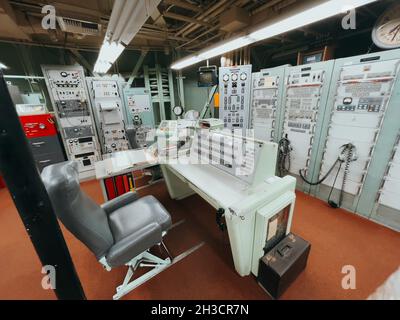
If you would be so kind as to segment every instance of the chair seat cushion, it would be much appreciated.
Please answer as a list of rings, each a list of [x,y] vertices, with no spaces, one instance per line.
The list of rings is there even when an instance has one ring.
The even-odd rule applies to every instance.
[[[111,267],[115,267],[123,265],[129,262],[133,258],[144,252],[156,244],[161,242],[162,238],[161,226],[157,223],[152,223],[147,225],[143,228],[129,235],[111,247],[106,257],[108,263]]]
[[[116,210],[109,215],[109,225],[114,238],[115,243],[116,243],[146,227],[148,225],[154,223],[159,224],[161,233],[168,230],[171,225],[171,218],[168,212],[160,202],[153,196],[149,195],[141,198],[131,203]]]

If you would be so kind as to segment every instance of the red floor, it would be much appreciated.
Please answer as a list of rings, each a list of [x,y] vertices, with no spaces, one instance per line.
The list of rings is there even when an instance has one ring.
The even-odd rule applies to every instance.
[[[281,298],[284,299],[366,299],[400,264],[400,234],[384,227],[344,211],[331,209],[324,202],[298,192],[292,231],[311,242],[312,247],[307,268]],[[199,250],[160,274],[125,297],[125,299],[270,299],[258,285],[253,276],[241,278],[234,270],[227,234],[220,232],[215,223],[215,210],[198,196],[193,196],[181,201],[170,200],[163,182],[140,191],[142,195],[148,193],[154,194],[172,214],[174,223],[183,219],[184,223],[171,230],[165,240],[174,256],[203,241],[206,243]],[[2,259],[0,266],[0,299],[55,299],[54,294],[41,288],[41,266],[7,190],[0,189],[0,255]],[[65,237],[86,294],[89,299],[110,299],[114,293],[115,287],[121,283],[126,270],[122,267],[107,273],[88,250],[68,232],[64,231]],[[341,271],[344,265],[353,265],[356,269],[356,290],[342,290],[341,283],[343,275]],[[96,181],[83,183],[84,190],[100,204],[102,200],[100,186]]]

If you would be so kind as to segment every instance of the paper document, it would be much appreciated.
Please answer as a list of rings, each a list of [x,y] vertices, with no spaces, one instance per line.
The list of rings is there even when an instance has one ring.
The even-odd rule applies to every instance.
[[[278,218],[276,218],[269,222],[268,227],[267,241],[274,237],[276,235],[277,231],[278,222]]]

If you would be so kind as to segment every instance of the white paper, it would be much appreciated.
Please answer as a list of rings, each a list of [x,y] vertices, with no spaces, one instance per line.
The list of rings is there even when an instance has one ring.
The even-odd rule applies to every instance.
[[[118,157],[108,159],[107,161],[111,162],[110,165],[110,173],[114,171],[120,171],[129,168],[131,165],[130,160],[128,155],[124,153],[122,155],[122,153],[117,156]]]
[[[275,218],[275,219],[269,222],[268,228],[267,241],[269,240],[276,235],[277,231],[278,222],[278,218]]]

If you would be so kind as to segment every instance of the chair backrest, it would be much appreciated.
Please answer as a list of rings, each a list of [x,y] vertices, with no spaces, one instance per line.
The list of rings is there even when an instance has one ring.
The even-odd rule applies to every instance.
[[[99,259],[104,256],[109,249],[114,244],[114,240],[110,229],[106,212],[98,205],[94,202],[81,190],[79,182],[78,163],[74,161],[70,161],[52,165],[45,167],[41,175],[54,209],[57,216],[69,231],[73,234],[89,248],[96,256]]]
[[[131,149],[136,149],[140,148],[140,146],[137,141],[136,137],[136,133],[137,129],[133,126],[126,126],[126,128],[125,129],[129,144],[130,144]]]

